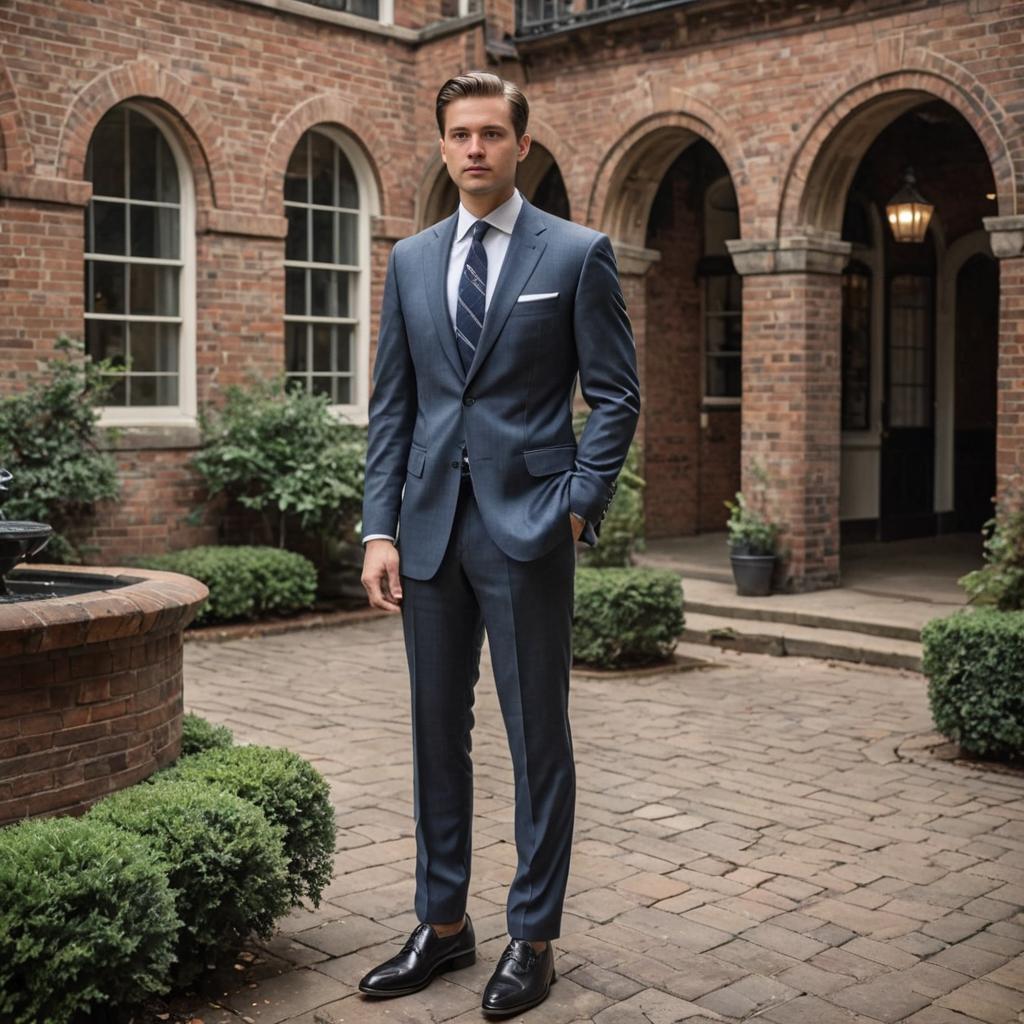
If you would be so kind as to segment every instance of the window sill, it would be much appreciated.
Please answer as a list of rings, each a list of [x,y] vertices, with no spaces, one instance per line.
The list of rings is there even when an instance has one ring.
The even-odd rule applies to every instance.
[[[101,420],[99,425],[100,447],[109,451],[121,451],[198,449],[201,445],[199,428],[194,421],[185,421],[178,423],[146,424],[121,424],[114,422]]]

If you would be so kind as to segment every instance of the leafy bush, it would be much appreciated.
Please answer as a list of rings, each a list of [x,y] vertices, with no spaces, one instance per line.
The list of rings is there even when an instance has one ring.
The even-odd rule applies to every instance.
[[[361,512],[366,450],[366,428],[340,422],[330,410],[328,397],[285,388],[281,381],[254,381],[247,387],[229,387],[223,410],[201,415],[203,446],[193,461],[212,499],[223,494],[263,516],[269,535],[279,547],[285,547],[290,531],[297,526],[301,532],[319,537],[342,534],[353,527]]]
[[[309,560],[298,554],[269,547],[202,546],[138,560],[141,567],[181,573],[199,579],[211,592],[194,619],[196,625],[244,618],[249,619],[294,612],[313,605],[316,588],[316,570]]]
[[[994,517],[983,525],[985,567],[962,576],[958,582],[963,586],[971,602],[982,605],[993,605],[1003,611],[1024,610],[1024,508],[1008,509],[1001,502]]]
[[[142,837],[153,847],[165,865],[183,927],[178,937],[175,982],[184,985],[201,973],[206,963],[224,952],[233,952],[250,932],[269,938],[276,919],[289,911],[290,899],[282,826],[270,825],[262,812],[250,802],[199,781],[163,779],[149,786],[132,786],[98,803],[88,816]]]
[[[54,818],[30,821],[0,830],[0,1020],[14,1024],[65,1024],[77,1011],[100,1005],[136,1002],[165,989],[180,921],[174,911],[174,897],[159,859],[145,839],[118,831],[112,824],[86,819]]]
[[[83,344],[63,336],[55,343],[59,355],[46,361],[43,375],[25,388],[0,399],[0,465],[12,472],[11,496],[4,509],[8,518],[42,521],[55,529],[44,556],[48,561],[80,562],[83,554],[82,540],[97,502],[118,496],[115,460],[97,448],[97,419],[108,388],[101,371],[106,364],[96,364],[83,356]]]
[[[234,742],[233,732],[225,726],[215,725],[198,715],[190,712],[183,715],[182,726],[182,745],[181,752],[183,756],[199,753],[209,749],[224,748],[232,746]]]
[[[936,728],[972,754],[997,757],[1024,757],[1024,612],[1003,612],[993,609],[961,610],[950,616],[930,621],[922,629],[923,669],[929,680],[928,695]]]
[[[584,663],[610,668],[642,665],[663,660],[670,656],[682,631],[684,621],[682,591],[679,577],[672,572],[660,570],[615,568],[585,569],[576,572],[573,629],[574,659]]]
[[[181,759],[173,765],[157,774],[154,778],[201,780],[248,800],[261,809],[269,821],[284,828],[284,847],[288,865],[290,897],[297,906],[305,895],[317,906],[323,889],[332,877],[335,825],[328,784],[312,765],[291,751],[259,746],[238,746],[211,750]]]
[[[643,550],[643,531],[644,527],[643,496],[645,482],[639,472],[640,456],[638,443],[634,441],[631,445],[617,480],[615,492],[602,523],[598,544],[595,548],[583,547],[579,550],[578,565],[591,567],[628,566],[632,564],[634,551]],[[588,413],[577,414],[574,420],[574,429],[579,437],[585,427]]]

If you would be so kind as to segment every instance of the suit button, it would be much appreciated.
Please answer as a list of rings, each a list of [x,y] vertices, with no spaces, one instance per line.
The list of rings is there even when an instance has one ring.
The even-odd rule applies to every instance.
[[[475,398],[469,396],[465,396],[462,403],[466,406],[470,406],[475,403]]]
[[[451,462],[451,467],[455,469],[461,468],[460,467],[460,462],[456,460]]]

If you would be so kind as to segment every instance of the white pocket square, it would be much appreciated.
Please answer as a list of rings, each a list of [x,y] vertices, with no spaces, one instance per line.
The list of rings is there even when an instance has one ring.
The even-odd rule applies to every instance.
[[[549,293],[522,294],[518,297],[517,302],[525,302],[536,301],[550,298],[554,298],[558,296],[559,292],[553,292]]]

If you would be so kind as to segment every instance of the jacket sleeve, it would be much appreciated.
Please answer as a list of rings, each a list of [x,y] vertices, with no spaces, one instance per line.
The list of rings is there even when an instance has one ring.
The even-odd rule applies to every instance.
[[[640,401],[635,344],[619,281],[614,254],[608,236],[600,233],[590,247],[584,260],[575,296],[574,331],[578,358],[581,392],[592,410],[578,443],[575,468],[570,481],[570,508],[598,527],[614,493],[616,479],[624,462],[639,419]]]
[[[362,523],[363,538],[373,535],[396,536],[402,493],[416,412],[416,382],[399,295],[396,268],[396,245],[389,257],[381,311],[378,343],[372,379],[373,388],[368,407],[368,433]]]

